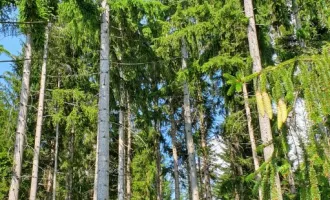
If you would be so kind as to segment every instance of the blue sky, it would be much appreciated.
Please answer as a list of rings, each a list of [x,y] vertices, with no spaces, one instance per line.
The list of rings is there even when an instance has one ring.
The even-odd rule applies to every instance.
[[[0,45],[3,45],[5,49],[9,51],[11,54],[16,55],[20,54],[23,41],[24,38],[21,36],[5,36],[2,34],[0,34]],[[12,70],[11,65],[11,63],[4,63],[0,62],[0,75],[1,75],[6,71],[10,71]],[[0,55],[0,60],[9,60],[13,59],[3,53],[1,54]]]

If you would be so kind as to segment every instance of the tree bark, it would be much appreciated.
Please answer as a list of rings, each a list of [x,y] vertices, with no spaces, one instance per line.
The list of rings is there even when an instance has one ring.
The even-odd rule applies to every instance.
[[[206,200],[210,200],[212,199],[211,192],[210,180],[209,163],[210,163],[209,158],[208,149],[206,140],[207,136],[207,131],[205,123],[205,116],[203,102],[201,88],[199,88],[198,93],[199,102],[201,103],[199,110],[200,133],[201,135],[201,147],[203,158],[202,169],[203,179],[202,181],[204,189],[204,196]]]
[[[251,147],[253,160],[254,164],[255,171],[257,171],[259,169],[260,165],[257,153],[256,141],[255,140],[254,133],[254,129],[252,124],[252,120],[249,102],[248,96],[248,92],[247,88],[246,83],[243,83],[243,90],[244,102],[247,120],[248,129]],[[263,195],[261,187],[260,186],[258,190],[259,194],[259,200],[261,200],[263,199]],[[257,179],[258,181],[261,180],[260,174],[258,172]]]
[[[56,182],[57,184],[56,180],[57,176],[58,158],[58,148],[59,132],[59,123],[56,123],[56,129],[55,144],[54,161],[53,183],[52,186],[53,186],[52,193],[52,200],[56,200]]]
[[[175,200],[180,200],[180,194],[179,177],[178,162],[177,143],[176,134],[177,130],[176,123],[174,117],[174,109],[171,101],[170,108],[170,113],[171,131],[172,150],[172,151],[174,163],[174,167],[175,189]]]
[[[52,194],[51,196],[52,190],[52,184],[53,180],[51,179],[53,179],[53,175],[51,167],[49,167],[47,171],[48,175],[47,173],[47,186],[46,191],[47,195],[46,199],[49,200],[52,198]]]
[[[254,15],[252,0],[244,0],[245,15],[249,20],[248,31],[248,38],[250,54],[253,60],[253,72],[260,72],[262,69],[260,54],[258,42],[257,33],[255,22]],[[264,157],[265,161],[268,161],[272,157],[274,150],[274,146],[272,142],[273,138],[270,124],[270,120],[266,114],[262,116],[259,112],[259,121],[261,136],[262,142],[263,140],[263,145],[265,145],[264,150]],[[277,191],[279,195],[277,198],[280,200],[282,200],[282,194],[279,176],[278,172],[276,172],[275,179],[275,183]],[[256,90],[258,90],[257,85],[255,89]]]
[[[30,200],[34,200],[36,199],[38,183],[38,177],[39,161],[40,145],[42,130],[43,117],[44,103],[45,90],[46,82],[46,72],[48,56],[48,45],[50,24],[49,22],[45,29],[45,35],[44,50],[42,68],[40,82],[39,101],[37,117],[37,121],[35,139],[34,154],[33,161],[32,174],[31,183],[30,196]]]
[[[96,178],[97,184],[93,187],[96,187],[96,194],[95,199],[102,200],[109,200],[109,131],[110,127],[109,122],[109,7],[106,0],[102,0],[101,7],[102,7],[101,28],[101,36],[100,69],[100,85],[99,94],[98,117],[98,121],[97,154],[97,165]]]
[[[199,194],[197,180],[196,164],[195,157],[195,147],[192,135],[192,124],[191,120],[190,101],[190,95],[187,80],[185,80],[183,84],[184,100],[184,106],[183,104],[184,112],[184,118],[185,124],[186,140],[188,153],[188,157],[190,170],[190,178],[191,190],[192,200],[199,200]],[[182,68],[183,70],[187,69],[187,63],[188,53],[186,48],[186,44],[184,39],[182,39],[182,47],[181,51],[182,55]]]
[[[127,103],[127,155],[126,174],[126,199],[129,200],[131,199],[131,167],[130,169],[131,163],[131,138],[132,131],[131,112],[131,108],[128,92],[126,93]]]
[[[155,127],[156,133],[155,140],[155,144],[156,162],[156,169],[157,167],[156,174],[156,178],[157,196],[157,200],[163,200],[162,182],[162,172],[161,163],[160,146],[160,133],[161,135],[160,128],[160,123],[158,119],[156,120],[155,121]]]
[[[59,137],[59,122],[57,122],[56,125],[55,145],[54,158],[54,169],[53,173],[52,195],[52,200],[56,200],[56,187],[57,179],[56,181],[57,176],[58,160],[58,155]],[[57,86],[58,89],[60,89],[60,79],[58,79]],[[58,112],[58,108],[56,108],[57,113]]]
[[[29,92],[30,72],[32,53],[31,44],[32,46],[32,38],[29,32],[26,36],[25,52],[24,59],[22,82],[20,95],[20,99],[19,112],[16,132],[16,136],[14,153],[13,164],[13,169],[10,188],[9,193],[9,200],[18,200],[19,191],[21,176],[22,163],[23,161],[24,142],[26,135],[27,106],[28,102]]]
[[[74,147],[75,135],[75,131],[73,127],[72,126],[70,137],[68,153],[69,162],[69,166],[67,175],[66,180],[66,191],[67,191],[65,200],[72,200],[73,198],[72,188],[73,186],[73,175],[74,157]]]
[[[125,198],[125,149],[124,140],[125,142],[124,122],[124,95],[123,76],[123,72],[121,66],[119,70],[120,76],[120,89],[119,93],[120,97],[119,106],[119,120],[118,137],[119,135],[118,142],[118,156],[119,154],[118,163],[118,200],[124,200]]]

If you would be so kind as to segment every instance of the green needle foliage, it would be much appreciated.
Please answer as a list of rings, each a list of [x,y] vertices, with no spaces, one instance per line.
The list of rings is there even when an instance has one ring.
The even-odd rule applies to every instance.
[[[264,199],[278,199],[281,194],[283,199],[320,200],[330,199],[330,145],[329,141],[330,117],[330,54],[330,3],[325,0],[253,0],[262,67],[262,72],[251,74],[253,61],[250,57],[247,32],[248,20],[244,15],[243,2],[239,0],[202,1],[172,0],[109,0],[110,12],[110,103],[110,170],[109,199],[117,199],[119,127],[124,127],[125,161],[125,181],[131,183],[130,199],[171,199],[175,198],[174,154],[173,145],[177,148],[178,178],[180,199],[191,199],[190,176],[184,122],[182,82],[187,81],[190,94],[192,135],[196,152],[197,180],[200,199],[207,200],[207,187],[211,188],[212,199],[259,199],[259,188]],[[29,195],[35,130],[38,101],[39,82],[43,51],[44,29],[47,22],[51,22],[45,101],[40,156],[38,199],[50,199],[56,187],[56,199],[93,199],[94,187],[98,106],[100,47],[100,1],[88,0],[21,0],[21,1],[0,1],[0,18],[1,34],[9,34],[4,23],[12,17],[21,22],[12,27],[24,34],[31,33],[33,40],[33,60],[31,70],[31,93],[29,97],[26,142],[23,161],[20,199],[27,199]],[[12,64],[13,70],[0,75],[0,199],[7,199],[12,168],[15,128],[18,113],[20,82],[22,76],[23,52]],[[263,148],[259,125],[256,93],[252,88],[259,88],[261,94],[268,93],[266,114],[272,113],[271,126],[273,135],[274,153],[269,161],[263,160]],[[245,100],[249,105],[260,167],[255,171],[246,114]],[[182,54],[181,49],[183,39],[186,43],[188,56],[186,69],[182,70]],[[276,173],[279,173],[282,194],[278,193],[275,182]],[[59,161],[55,186],[53,183],[55,160]],[[123,125],[119,121],[119,110],[123,111],[125,118]],[[243,84],[247,85],[248,99],[243,98]],[[0,53],[11,55],[4,46],[0,44]],[[128,133],[131,133],[131,149],[128,148]],[[59,139],[57,144],[54,138],[58,127]],[[119,102],[123,94],[124,106]],[[56,144],[59,152],[55,158]],[[128,192],[125,187],[125,192],[128,200]]]

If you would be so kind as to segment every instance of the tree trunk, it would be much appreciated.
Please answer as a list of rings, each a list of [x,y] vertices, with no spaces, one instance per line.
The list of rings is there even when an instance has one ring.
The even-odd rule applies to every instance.
[[[187,80],[185,80],[183,84],[184,100],[184,117],[185,125],[186,139],[188,154],[189,163],[190,171],[190,180],[191,188],[192,200],[199,200],[199,194],[197,180],[196,164],[195,157],[195,148],[193,139],[192,134],[192,124],[191,120],[190,101],[190,95]],[[186,48],[186,44],[184,39],[182,39],[182,68],[183,70],[187,69],[187,63],[188,53]]]
[[[97,165],[96,178],[97,184],[93,187],[96,187],[96,195],[95,199],[104,200],[109,200],[109,131],[110,127],[109,122],[109,7],[106,0],[102,0],[102,7],[101,30],[101,41],[100,64],[100,85],[99,94],[98,117],[98,121],[97,154]]]
[[[161,135],[160,128],[160,123],[158,119],[156,120],[155,121],[155,127],[156,133],[155,140],[155,144],[156,162],[156,178],[157,196],[157,200],[163,200],[162,182],[162,172],[161,163],[160,146],[160,133]]]
[[[248,37],[250,54],[253,60],[253,72],[260,72],[262,69],[260,54],[259,49],[255,22],[254,15],[252,0],[244,0],[245,15],[249,19],[248,32]],[[265,161],[268,161],[272,157],[274,150],[274,146],[272,142],[273,139],[271,130],[270,121],[267,115],[262,116],[259,112],[259,121],[261,136],[262,141],[265,146],[264,149],[264,157]],[[282,195],[280,181],[278,172],[276,172],[275,179],[275,183],[278,194],[279,194],[278,199],[282,200]],[[258,90],[257,85],[255,89],[256,90]]]
[[[52,194],[52,200],[56,200],[56,180],[57,176],[58,160],[58,156],[59,136],[59,122],[57,122],[56,125],[56,130],[55,143],[54,160],[53,182],[52,187],[53,185]],[[60,80],[58,77],[57,88],[60,89]],[[57,113],[58,112],[58,108],[56,108]]]
[[[69,166],[67,175],[66,180],[66,189],[67,193],[66,196],[66,200],[72,200],[73,198],[72,194],[73,180],[73,175],[74,157],[74,150],[75,132],[73,127],[71,130],[71,132],[69,144],[69,150],[68,154],[69,160]]]
[[[198,184],[199,184],[200,191],[199,192],[201,199],[205,199],[204,192],[205,185],[203,185],[203,176],[201,164],[201,159],[199,155],[197,157],[197,170],[198,170],[197,172],[199,176],[198,178],[199,178]]]
[[[118,142],[118,157],[119,155],[118,162],[118,200],[124,200],[125,198],[125,189],[124,191],[125,183],[125,147],[124,143],[125,139],[124,124],[124,98],[125,92],[124,94],[123,77],[123,72],[121,66],[120,68],[120,89],[119,93],[120,97],[119,106],[119,120],[118,137],[119,135]]]
[[[57,175],[58,159],[58,147],[59,143],[58,145],[59,135],[59,123],[56,123],[56,129],[55,144],[54,161],[53,184],[52,183],[53,188],[52,193],[52,200],[56,200],[56,181]]]
[[[209,163],[210,163],[209,158],[207,143],[206,141],[207,137],[207,131],[205,121],[205,116],[203,102],[201,88],[199,88],[198,93],[199,102],[201,103],[199,110],[200,133],[201,135],[201,147],[203,158],[202,169],[203,179],[202,181],[204,189],[205,196],[204,196],[206,200],[210,200],[212,199],[211,192],[210,180]]]
[[[40,146],[42,127],[43,119],[44,101],[46,82],[46,70],[47,66],[48,50],[49,30],[51,25],[50,26],[50,23],[46,26],[45,31],[45,35],[44,50],[42,68],[40,81],[39,102],[38,108],[37,121],[35,139],[34,154],[33,159],[32,176],[30,194],[30,200],[34,200],[36,199],[38,183],[38,178],[39,160]]]
[[[93,173],[95,173],[94,176],[94,181],[93,196],[93,200],[94,200],[98,199],[96,198],[97,196],[97,183],[98,181],[97,182],[98,175],[97,177],[98,163],[98,156],[97,156],[99,151],[98,150],[98,145],[99,147],[98,143],[99,139],[98,138],[98,134],[97,137],[96,152],[95,172]],[[97,133],[99,133],[99,129],[97,126]]]
[[[20,182],[21,178],[21,173],[23,158],[24,144],[25,136],[26,132],[27,108],[29,93],[30,72],[32,53],[31,47],[32,43],[31,35],[28,33],[26,36],[25,52],[24,59],[25,59],[23,67],[22,83],[21,87],[20,98],[19,112],[16,132],[16,136],[14,153],[13,164],[13,169],[10,188],[9,193],[9,200],[18,200]]]
[[[173,155],[174,165],[174,169],[175,187],[175,200],[180,200],[180,194],[179,177],[178,162],[177,143],[176,134],[177,130],[176,123],[174,117],[174,109],[171,101],[170,109],[170,113],[171,131],[172,151]]]
[[[131,109],[129,97],[127,91],[126,95],[127,101],[127,155],[126,174],[126,199],[129,200],[131,199],[131,167],[130,169],[131,163],[131,138],[132,130],[131,113]]]
[[[52,189],[53,175],[51,167],[49,167],[47,171],[48,175],[47,173],[47,186],[46,191],[47,195],[46,199],[49,200],[52,198],[51,192],[52,194]],[[54,155],[53,153],[52,155]]]
[[[254,129],[252,124],[252,120],[249,102],[248,97],[248,92],[247,88],[246,83],[243,83],[243,90],[244,102],[247,120],[248,129],[251,147],[253,160],[254,164],[255,171],[257,171],[258,170],[260,166],[258,157],[256,143],[254,135]],[[258,190],[259,194],[259,200],[261,200],[263,199],[263,195],[261,187],[260,186]],[[257,179],[258,181],[261,180],[260,174],[258,172]]]

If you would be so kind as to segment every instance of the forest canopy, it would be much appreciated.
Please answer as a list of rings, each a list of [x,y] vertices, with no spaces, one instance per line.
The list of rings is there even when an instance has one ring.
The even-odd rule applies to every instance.
[[[178,0],[1,0],[0,5],[0,31],[5,41],[7,36],[23,36],[24,40],[20,54],[16,57],[0,43],[0,53],[10,56],[12,60],[0,60],[0,66],[9,62],[12,69],[0,75],[0,199],[18,200],[27,199],[106,200],[110,199],[127,200],[211,200],[215,199],[230,200],[256,199],[261,200],[323,200],[330,199],[330,129],[330,2],[326,0],[222,0],[216,1]]]

